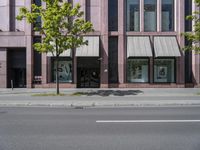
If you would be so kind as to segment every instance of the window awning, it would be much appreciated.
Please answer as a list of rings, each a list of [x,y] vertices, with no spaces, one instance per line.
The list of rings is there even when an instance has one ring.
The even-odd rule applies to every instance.
[[[181,56],[179,46],[177,42],[177,41],[176,37],[172,36],[156,36],[158,37],[154,37],[154,43],[155,57],[179,57]]]
[[[150,42],[150,38],[147,36],[129,36],[127,39],[127,58],[132,57],[152,57],[152,50]]]
[[[72,55],[72,54],[71,50],[67,50],[65,51],[62,53],[61,53],[59,57],[71,57]],[[49,57],[53,57],[53,54],[50,52],[48,52],[47,55]],[[55,56],[56,56],[55,52],[54,55]]]
[[[86,36],[85,35],[84,40],[87,40],[88,41],[88,45],[84,45],[76,49],[76,56],[79,57],[99,57],[99,36]]]

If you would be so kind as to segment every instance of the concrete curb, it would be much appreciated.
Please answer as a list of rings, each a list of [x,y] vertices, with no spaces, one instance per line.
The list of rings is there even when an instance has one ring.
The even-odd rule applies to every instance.
[[[25,102],[16,102],[12,101],[6,102],[0,102],[0,107],[63,107],[67,108],[86,107],[129,107],[127,106],[134,107],[147,107],[172,106],[200,106],[200,101],[198,100],[185,101],[181,101],[165,100],[164,102],[162,101],[150,101],[152,102],[146,101],[137,101],[129,102],[131,101],[115,102],[100,102],[88,101],[80,102],[82,101],[64,102],[54,102],[50,101],[42,102],[33,102],[35,101],[29,102],[31,101]]]

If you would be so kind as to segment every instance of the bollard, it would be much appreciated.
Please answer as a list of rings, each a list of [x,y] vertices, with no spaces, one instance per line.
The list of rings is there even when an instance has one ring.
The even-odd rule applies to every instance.
[[[11,80],[11,87],[13,91],[13,80]]]

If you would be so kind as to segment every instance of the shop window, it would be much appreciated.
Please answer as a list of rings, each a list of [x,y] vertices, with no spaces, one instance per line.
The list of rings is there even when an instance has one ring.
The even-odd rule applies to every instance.
[[[173,31],[174,29],[174,0],[162,0],[162,31]]]
[[[139,31],[140,29],[140,1],[138,0],[127,0],[127,7],[126,5],[127,13],[127,31]]]
[[[62,58],[62,60],[60,57],[58,65],[59,77],[59,82],[63,83],[67,83],[72,82],[72,60],[70,60],[66,58]],[[52,69],[53,67],[52,74],[52,82],[56,82],[56,62],[54,58],[52,60]]]
[[[131,83],[138,82],[149,82],[149,59],[128,59],[127,66],[127,82]]]
[[[156,0],[144,0],[144,30],[148,32],[151,32],[156,31],[157,25],[157,14],[156,16],[157,10],[157,4]]]
[[[174,83],[175,81],[175,59],[155,59],[154,62],[154,82],[167,83]]]

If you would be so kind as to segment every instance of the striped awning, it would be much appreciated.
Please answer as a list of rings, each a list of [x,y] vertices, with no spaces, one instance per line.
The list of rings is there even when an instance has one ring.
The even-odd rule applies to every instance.
[[[127,58],[132,57],[152,57],[152,50],[150,42],[150,38],[147,36],[129,36],[127,39]]]
[[[85,35],[84,40],[87,40],[88,41],[88,45],[84,45],[76,49],[76,56],[79,57],[99,57],[99,36],[86,36]]]
[[[71,57],[72,55],[72,51],[71,50],[67,50],[65,51],[62,53],[61,53],[59,57]],[[49,53],[48,51],[47,56],[50,57],[56,56],[55,52],[54,55],[50,52]]]
[[[176,37],[172,36],[157,36],[155,37],[154,38],[154,43],[155,57],[179,57],[181,56],[179,47]]]

